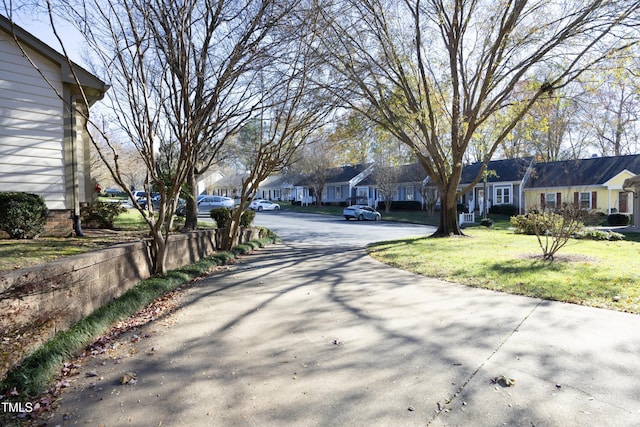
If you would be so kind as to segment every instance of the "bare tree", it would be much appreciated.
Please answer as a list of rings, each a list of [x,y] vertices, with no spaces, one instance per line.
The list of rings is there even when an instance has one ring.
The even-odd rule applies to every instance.
[[[277,42],[275,36],[266,37],[272,30],[286,26],[284,20],[292,10],[291,4],[285,2],[248,0],[240,1],[188,0],[177,5],[155,0],[51,0],[45,2],[54,31],[57,17],[69,21],[85,36],[95,73],[106,76],[112,87],[108,100],[114,118],[111,129],[103,129],[99,123],[88,122],[102,134],[102,142],[93,141],[95,148],[117,184],[128,194],[149,225],[153,239],[154,271],[161,274],[166,272],[166,245],[183,183],[195,192],[195,177],[212,165],[223,142],[249,119],[257,107],[263,108],[265,93],[256,91],[253,84]],[[144,209],[135,201],[121,165],[122,155],[119,146],[110,139],[117,129],[120,133],[119,140],[128,139],[139,153],[145,174],[144,189],[148,192],[153,188],[161,194],[160,206],[154,216],[150,203]]]
[[[586,74],[581,80],[582,85],[590,96],[581,105],[580,117],[584,128],[590,130],[591,142],[601,155],[605,156],[612,155],[617,156],[636,153],[639,147],[637,142],[640,135],[640,105],[639,86],[637,82],[637,73],[638,61],[637,52],[630,50],[620,57],[610,59],[605,66]]]
[[[327,138],[323,133],[319,137],[304,146],[300,153],[299,158],[295,163],[294,167],[298,170],[305,176],[305,182],[308,187],[313,190],[316,205],[320,206],[322,203],[322,196],[326,184],[330,177],[333,168],[337,166],[339,155],[336,142],[332,139]]]
[[[466,187],[458,189],[466,152],[474,136],[488,121],[509,104],[514,90],[525,81],[536,87],[531,96],[497,133],[483,159],[485,167],[504,139],[536,102],[574,80],[586,69],[604,58],[620,45],[635,43],[624,39],[622,23],[639,8],[638,2],[593,0],[582,2],[528,1],[522,0],[508,2],[453,0],[406,0],[401,2],[382,0],[338,0],[323,3],[324,36],[322,54],[328,58],[334,75],[343,79],[334,93],[345,103],[379,124],[408,146],[439,190],[441,205],[439,226],[434,236],[462,235],[457,219],[456,205],[458,198],[476,185],[482,177],[482,172]],[[362,100],[367,100],[367,108],[362,107]]]
[[[311,136],[317,133],[324,124],[327,116],[333,109],[333,104],[316,83],[318,70],[321,63],[308,51],[314,43],[316,29],[314,24],[315,8],[300,8],[288,18],[288,27],[280,29],[278,33],[281,37],[277,55],[272,55],[269,65],[260,70],[260,78],[254,81],[256,93],[260,94],[261,104],[256,108],[252,117],[252,123],[259,123],[259,135],[243,139],[241,148],[245,155],[247,169],[241,185],[239,207],[233,211],[230,223],[226,230],[223,246],[228,249],[232,247],[239,230],[241,217],[248,203],[255,195],[261,182],[274,173],[278,173],[291,164],[294,157]]]

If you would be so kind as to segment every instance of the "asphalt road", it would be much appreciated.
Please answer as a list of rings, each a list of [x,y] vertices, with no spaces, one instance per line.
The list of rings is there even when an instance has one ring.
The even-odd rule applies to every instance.
[[[362,246],[371,241],[427,234],[430,228],[409,225],[348,222],[343,219],[277,212],[257,214],[256,222],[278,231],[283,242],[260,250],[194,284],[184,293],[179,311],[123,337],[118,345],[86,361],[68,388],[50,425],[141,426],[554,426],[640,426],[640,316],[509,295],[438,281],[391,268],[368,257]],[[136,384],[120,384],[126,371],[136,373]]]
[[[275,231],[286,244],[311,244],[315,246],[342,246],[363,247],[372,242],[390,240],[415,236],[427,236],[435,231],[434,227],[419,225],[380,221],[360,221],[352,220],[348,221],[341,217],[336,216],[295,213],[285,211],[269,212],[260,212],[256,214],[255,224],[267,227]]]

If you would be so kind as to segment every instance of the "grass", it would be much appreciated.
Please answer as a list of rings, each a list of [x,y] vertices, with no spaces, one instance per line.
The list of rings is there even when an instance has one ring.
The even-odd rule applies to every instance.
[[[512,230],[480,227],[473,227],[464,230],[468,237],[440,239],[420,238],[377,243],[369,246],[369,252],[374,258],[399,268],[427,276],[472,286],[540,298],[561,301],[635,313],[640,313],[640,265],[635,261],[640,254],[640,236],[630,233],[626,241],[606,241],[572,240],[557,253],[555,262],[542,261],[541,250],[535,237],[516,234]]]
[[[28,240],[20,240],[0,239],[0,272],[32,266],[52,261],[61,258],[101,249],[116,244],[128,241],[139,240],[148,236],[148,226],[136,209],[130,209],[118,216],[114,222],[115,232],[103,231],[98,233],[89,229],[84,229],[85,237],[46,237]],[[204,229],[211,227],[212,223],[200,222],[199,227]]]

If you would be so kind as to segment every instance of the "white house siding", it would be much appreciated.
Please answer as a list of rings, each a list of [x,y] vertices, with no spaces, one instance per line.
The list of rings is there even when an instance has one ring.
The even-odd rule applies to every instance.
[[[36,193],[44,197],[49,209],[65,209],[65,193],[63,135],[63,104],[51,88],[21,53],[11,37],[4,33],[0,32],[0,78],[0,191],[20,191]],[[61,72],[59,67],[34,52],[27,50],[32,59],[37,63],[43,73],[60,93],[62,93]]]

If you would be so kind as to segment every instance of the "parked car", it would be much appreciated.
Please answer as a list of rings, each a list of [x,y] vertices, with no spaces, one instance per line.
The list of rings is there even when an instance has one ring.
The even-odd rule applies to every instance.
[[[228,197],[221,196],[201,195],[197,197],[198,215],[209,215],[212,209],[223,208],[227,208],[231,209],[235,207],[234,200]]]
[[[133,191],[132,194],[135,199],[138,200],[143,197],[146,197],[146,192],[144,191]]]
[[[365,220],[370,220],[377,221],[381,219],[381,214],[371,207],[364,205],[353,205],[343,209],[343,215],[346,220],[355,219],[360,221]]]
[[[257,211],[261,211],[265,210],[266,211],[273,210],[277,211],[280,210],[280,205],[264,199],[256,199],[250,204],[249,208],[252,210]]]
[[[155,192],[151,193],[151,202],[154,209],[155,209],[159,208],[160,202],[160,197],[159,193]],[[139,197],[137,201],[143,209],[146,209],[147,203],[146,194],[145,196]]]

